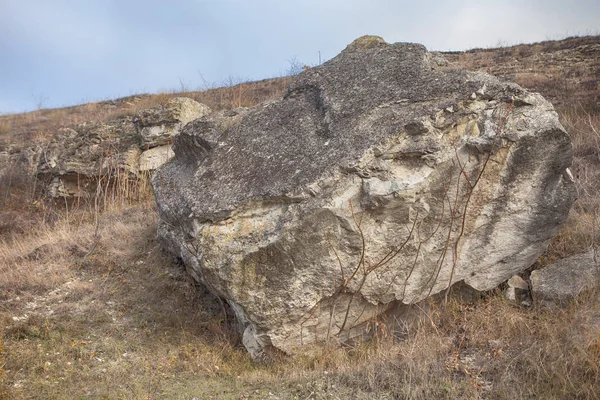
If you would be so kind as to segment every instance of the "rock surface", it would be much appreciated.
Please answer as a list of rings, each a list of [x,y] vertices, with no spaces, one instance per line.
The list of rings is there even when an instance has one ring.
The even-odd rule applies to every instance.
[[[507,281],[507,287],[505,291],[505,297],[506,299],[514,302],[519,305],[527,306],[531,306],[531,302],[529,294],[529,286],[527,282],[522,278],[518,275],[515,275]]]
[[[54,197],[84,197],[95,191],[97,180],[103,177],[116,175],[135,176],[138,172],[138,159],[141,153],[139,146],[139,137],[130,117],[127,117],[104,123],[89,123],[78,126],[76,130],[68,128],[64,128],[55,140],[42,153],[37,171],[38,177],[49,182],[50,195]]]
[[[166,104],[141,111],[134,117],[123,117],[107,122],[82,124],[74,128],[63,128],[57,137],[46,149],[40,150],[39,160],[36,175],[48,183],[50,196],[68,198],[94,196],[99,181],[136,180],[142,173],[152,171],[171,159],[175,155],[171,149],[172,136],[178,133],[189,122],[211,112],[210,108],[191,99],[179,97],[168,100]],[[221,121],[232,119],[220,116]]]
[[[576,194],[568,170],[572,157],[571,143],[550,103],[516,85],[503,83],[486,74],[447,69],[421,45],[406,43],[387,44],[379,37],[360,37],[337,57],[298,76],[283,99],[251,110],[228,129],[208,115],[187,125],[174,139],[175,159],[159,169],[152,180],[160,215],[159,235],[167,249],[182,259],[193,277],[230,304],[238,319],[244,344],[255,359],[261,359],[277,349],[291,355],[303,345],[328,339],[343,340],[358,334],[373,317],[424,299],[460,282],[478,290],[489,290],[532,265],[564,221]]]
[[[139,170],[143,172],[146,171],[150,171],[154,170],[163,164],[169,161],[174,155],[174,153],[171,148],[171,145],[163,145],[165,146],[160,146],[149,149],[143,152],[142,153],[139,158]]]
[[[591,249],[586,252],[563,259],[542,269],[532,271],[530,278],[531,282],[533,298],[536,303],[547,306],[554,306],[564,304],[577,296],[583,292],[600,286],[600,249],[594,259],[594,250]]]
[[[191,99],[183,97],[177,97],[168,100],[165,104],[145,110],[141,111],[134,117],[133,121],[141,136],[141,147],[144,149],[172,144],[172,136],[180,130],[185,124],[203,116],[207,115],[211,112],[210,108]]]

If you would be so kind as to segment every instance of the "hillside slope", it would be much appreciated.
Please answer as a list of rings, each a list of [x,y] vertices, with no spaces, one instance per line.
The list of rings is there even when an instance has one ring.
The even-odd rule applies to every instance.
[[[374,340],[339,348],[323,347],[311,349],[295,360],[282,359],[272,365],[260,366],[252,363],[231,326],[231,313],[190,279],[181,265],[164,254],[156,239],[157,215],[152,194],[146,182],[140,182],[136,196],[116,199],[98,196],[79,201],[51,198],[35,175],[35,161],[63,127],[103,122],[131,115],[177,96],[189,97],[218,111],[251,106],[282,96],[293,76],[200,91],[140,95],[64,108],[0,116],[0,399],[122,398],[133,399],[285,399],[498,398],[600,398],[600,292],[584,293],[564,309],[521,308],[505,299],[500,289],[473,299],[452,299],[446,306],[434,300],[415,307],[415,316],[394,332],[381,321],[373,321]],[[530,88],[551,99],[574,144],[574,169],[580,196],[565,226],[535,267],[600,244],[600,35],[500,48],[443,53],[452,68],[461,67],[486,71]]]

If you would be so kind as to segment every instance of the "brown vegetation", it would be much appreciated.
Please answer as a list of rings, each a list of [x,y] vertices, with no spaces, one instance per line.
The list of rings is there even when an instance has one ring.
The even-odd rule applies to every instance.
[[[45,148],[58,133],[60,128],[67,127],[75,128],[79,124],[90,121],[102,122],[125,116],[133,116],[139,111],[164,103],[170,98],[179,96],[188,97],[207,105],[214,110],[229,109],[239,107],[250,107],[265,101],[282,96],[291,78],[285,77],[255,82],[230,82],[228,87],[198,91],[190,91],[131,96],[126,98],[57,109],[44,109],[22,114],[0,115],[0,164],[3,150],[8,154],[18,155],[4,173],[0,173],[0,238],[28,232],[41,223],[56,220],[58,216],[56,208],[64,205],[50,202],[43,193],[44,183],[34,177],[34,171],[30,171],[26,168],[27,160],[31,155],[28,149],[32,147]],[[124,188],[125,184],[119,187]]]
[[[129,399],[190,398],[240,399],[409,398],[413,399],[454,398],[600,398],[600,293],[585,293],[562,310],[520,308],[504,299],[500,290],[484,294],[470,302],[450,298],[445,306],[438,298],[414,308],[414,316],[394,329],[383,321],[374,321],[374,340],[340,347],[315,347],[292,360],[283,358],[270,365],[254,365],[233,332],[231,316],[224,314],[219,304],[189,278],[183,267],[163,253],[155,237],[157,214],[147,182],[138,183],[138,197],[116,196],[100,189],[90,202],[64,205],[40,197],[40,186],[28,171],[12,169],[0,179],[0,399],[125,398]],[[599,245],[600,183],[600,110],[596,103],[599,89],[588,81],[600,77],[599,53],[588,53],[597,48],[600,38],[591,37],[446,55],[455,62],[473,68],[514,71],[503,75],[552,97],[559,96],[557,112],[573,139],[575,154],[573,173],[578,182],[579,198],[563,230],[555,239],[540,264]],[[195,92],[144,95],[68,108],[0,116],[0,151],[47,143],[61,126],[128,115],[177,95],[189,96],[216,109],[250,106],[282,94],[287,83],[284,78]],[[586,66],[576,86],[569,59]]]
[[[63,223],[0,246],[1,320],[7,346],[5,368],[11,398],[66,398],[132,398],[270,398],[307,398],[312,394],[313,398],[477,398],[488,394],[493,398],[593,398],[600,395],[600,370],[599,345],[600,297],[592,293],[582,297],[564,310],[531,310],[519,308],[504,300],[500,292],[491,292],[472,304],[451,300],[445,307],[435,301],[419,307],[415,317],[394,332],[379,325],[373,342],[350,344],[343,348],[315,348],[293,360],[282,359],[270,366],[255,366],[230,329],[229,321],[213,298],[197,288],[179,264],[174,264],[161,252],[155,238],[156,218],[151,202],[100,215],[99,233],[91,223],[75,226]]]
[[[151,95],[145,94],[131,96],[114,100],[87,103],[82,105],[63,108],[43,109],[25,113],[17,114],[0,115],[0,151],[9,147],[21,149],[25,146],[48,141],[58,132],[59,128],[70,127],[89,121],[102,122],[125,116],[132,116],[141,110],[165,103],[169,98],[181,96],[190,98],[207,105],[214,110],[228,109],[238,107],[249,107],[265,101],[282,95],[289,82],[290,77],[284,77],[252,82],[229,82],[227,87],[195,91],[176,91]]]

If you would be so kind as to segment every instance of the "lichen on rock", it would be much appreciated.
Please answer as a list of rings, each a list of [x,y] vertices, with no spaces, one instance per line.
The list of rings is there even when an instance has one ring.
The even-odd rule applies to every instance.
[[[141,148],[146,149],[169,144],[172,144],[172,136],[188,123],[196,119],[211,113],[210,107],[188,98],[182,97],[177,97],[168,100],[166,104],[143,110],[137,113],[133,121],[141,136]]]

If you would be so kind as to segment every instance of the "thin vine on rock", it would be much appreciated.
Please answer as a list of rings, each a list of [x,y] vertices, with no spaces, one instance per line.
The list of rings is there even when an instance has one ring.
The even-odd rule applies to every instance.
[[[424,287],[429,287],[428,297],[432,294],[447,257],[452,257],[448,282],[444,295],[444,302],[447,303],[452,285],[459,256],[459,248],[465,233],[473,195],[487,169],[492,156],[502,147],[502,141],[506,133],[506,128],[514,107],[514,100],[496,108],[496,122],[493,127],[494,131],[491,146],[486,151],[480,168],[476,168],[470,177],[467,171],[468,161],[461,160],[459,148],[454,144],[454,154],[448,180],[443,186],[440,215],[433,231],[424,238],[421,237],[421,225],[426,217],[419,219],[419,211],[417,210],[413,221],[408,231],[408,236],[398,244],[394,246],[376,262],[369,262],[367,255],[367,241],[362,226],[365,209],[357,216],[352,201],[349,202],[351,217],[360,239],[360,250],[357,263],[350,269],[351,274],[347,277],[340,255],[329,239],[327,240],[339,266],[341,280],[338,284],[334,276],[334,292],[331,296],[327,334],[326,339],[330,340],[332,335],[339,337],[345,330],[353,328],[365,311],[364,307],[354,322],[349,324],[349,318],[355,296],[361,292],[368,278],[371,274],[389,264],[400,255],[402,251],[411,240],[416,238],[416,251],[410,268],[404,280],[403,297],[409,280],[418,264],[422,246],[440,232],[445,218],[449,218],[448,227],[443,246],[434,268]],[[337,333],[333,333],[333,325],[339,300],[343,294],[351,295],[345,308],[343,319]],[[386,293],[390,290],[401,271],[398,271],[389,282]],[[300,326],[313,316],[319,304],[309,310],[309,315]],[[350,286],[354,281],[358,284],[350,291]],[[451,195],[450,190],[453,184],[456,188]]]

